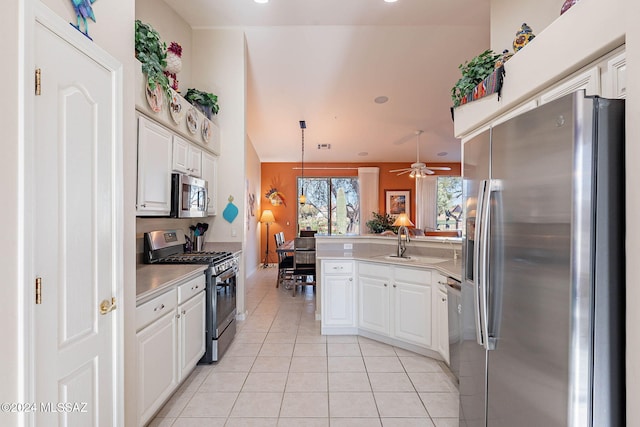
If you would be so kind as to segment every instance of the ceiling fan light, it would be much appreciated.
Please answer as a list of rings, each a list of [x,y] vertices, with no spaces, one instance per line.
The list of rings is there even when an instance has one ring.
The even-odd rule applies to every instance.
[[[411,178],[415,178],[416,176],[416,171],[414,170],[413,169],[409,175]]]

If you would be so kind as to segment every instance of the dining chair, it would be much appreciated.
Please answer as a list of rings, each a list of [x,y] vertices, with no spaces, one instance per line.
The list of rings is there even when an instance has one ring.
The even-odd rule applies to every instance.
[[[293,270],[293,256],[287,253],[276,250],[278,258],[278,273],[276,287],[277,289],[285,279],[291,279],[291,274]],[[284,242],[284,232],[274,233],[274,237],[276,242],[276,248],[279,248]]]
[[[315,237],[300,237],[295,239],[294,244],[293,269],[291,274],[292,278],[293,291],[292,296],[296,296],[298,286],[313,286],[315,292],[316,278],[316,260]]]

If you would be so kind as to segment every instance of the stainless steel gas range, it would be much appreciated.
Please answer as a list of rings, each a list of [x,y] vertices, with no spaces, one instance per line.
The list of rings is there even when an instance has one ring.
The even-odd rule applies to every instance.
[[[199,363],[212,363],[220,359],[234,338],[236,331],[236,279],[238,268],[238,259],[231,252],[184,252],[185,238],[184,234],[178,230],[161,230],[145,233],[144,238],[144,257],[145,263],[178,264],[208,264],[209,268],[205,271],[206,279],[206,323],[205,342],[206,351]]]

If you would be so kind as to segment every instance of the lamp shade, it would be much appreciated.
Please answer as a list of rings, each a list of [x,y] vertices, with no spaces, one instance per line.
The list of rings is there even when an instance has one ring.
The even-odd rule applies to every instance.
[[[407,214],[403,213],[403,214],[398,215],[393,224],[391,225],[396,226],[402,226],[413,227],[414,225],[409,218]]]
[[[262,223],[271,223],[275,222],[275,218],[272,212],[272,211],[267,209],[263,211],[259,220]]]

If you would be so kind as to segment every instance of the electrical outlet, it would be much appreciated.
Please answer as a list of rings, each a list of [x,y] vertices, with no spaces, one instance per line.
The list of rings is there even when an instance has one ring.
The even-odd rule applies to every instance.
[[[351,243],[347,243],[343,244],[343,249],[345,250],[349,250],[353,249],[353,244]]]
[[[236,228],[232,228],[231,231],[231,235],[232,237],[236,237],[237,235],[237,230]]]

